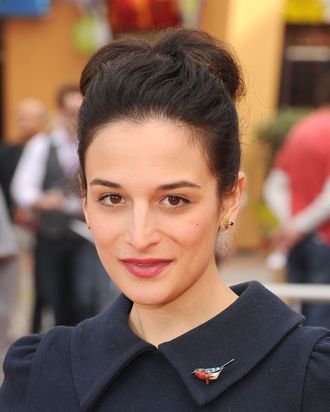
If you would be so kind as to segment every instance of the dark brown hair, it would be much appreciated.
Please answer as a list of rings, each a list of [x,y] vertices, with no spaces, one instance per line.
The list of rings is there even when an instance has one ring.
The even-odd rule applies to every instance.
[[[81,183],[86,189],[85,164],[86,151],[97,131],[109,122],[124,120],[142,121],[151,118],[164,118],[185,124],[192,132],[191,136],[197,140],[206,154],[210,170],[216,176],[220,195],[231,189],[235,185],[240,165],[240,153],[239,128],[235,102],[243,94],[244,88],[239,66],[232,55],[223,44],[201,31],[186,29],[166,31],[156,43],[152,45],[141,40],[133,39],[117,40],[101,48],[88,62],[81,75],[80,89],[84,97],[78,121],[79,155],[81,167]]]

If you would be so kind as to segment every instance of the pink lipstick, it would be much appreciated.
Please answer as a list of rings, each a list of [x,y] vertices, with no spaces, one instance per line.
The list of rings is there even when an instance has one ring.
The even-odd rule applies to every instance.
[[[155,277],[163,271],[171,262],[170,260],[158,259],[123,259],[121,261],[129,272],[133,275],[137,277],[144,278],[150,278]]]

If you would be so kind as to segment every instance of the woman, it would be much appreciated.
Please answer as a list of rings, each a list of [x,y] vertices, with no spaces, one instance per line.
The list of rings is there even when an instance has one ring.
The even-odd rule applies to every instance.
[[[217,273],[215,250],[217,242],[235,221],[244,184],[244,176],[240,171],[240,146],[235,100],[241,95],[243,88],[238,66],[223,46],[204,33],[183,29],[166,33],[153,47],[141,41],[123,40],[107,45],[92,57],[82,74],[81,88],[84,98],[79,121],[79,152],[81,167],[80,179],[86,221],[93,235],[102,263],[122,293],[109,310],[72,328],[57,327],[45,334],[21,338],[9,351],[4,367],[6,378],[0,397],[1,411],[197,411],[327,411],[330,399],[330,336],[327,330],[301,327],[302,318],[259,284],[253,282],[229,288]]]

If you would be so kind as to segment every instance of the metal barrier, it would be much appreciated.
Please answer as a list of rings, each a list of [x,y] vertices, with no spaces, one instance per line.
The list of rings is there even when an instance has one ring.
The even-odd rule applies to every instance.
[[[315,284],[281,283],[265,283],[264,286],[279,297],[286,301],[292,308],[298,312],[301,312],[301,307],[303,302],[326,303],[330,303],[330,284]]]

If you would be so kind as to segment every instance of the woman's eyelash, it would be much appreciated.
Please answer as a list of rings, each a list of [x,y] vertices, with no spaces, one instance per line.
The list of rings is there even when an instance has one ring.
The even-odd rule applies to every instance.
[[[182,196],[176,195],[169,195],[164,198],[163,198],[162,202],[163,202],[167,201],[168,203],[167,207],[172,208],[179,208],[191,203],[192,202],[188,199]]]
[[[122,203],[123,198],[120,194],[116,193],[105,193],[107,194],[100,195],[98,198],[98,202],[99,202],[107,206],[113,206]]]
[[[191,201],[185,197],[180,195],[168,195],[163,197],[160,203],[164,206],[169,209],[178,209],[183,207],[191,203]],[[105,206],[112,207],[125,203],[125,199],[121,194],[115,193],[108,193],[100,195],[97,200],[99,203]]]

